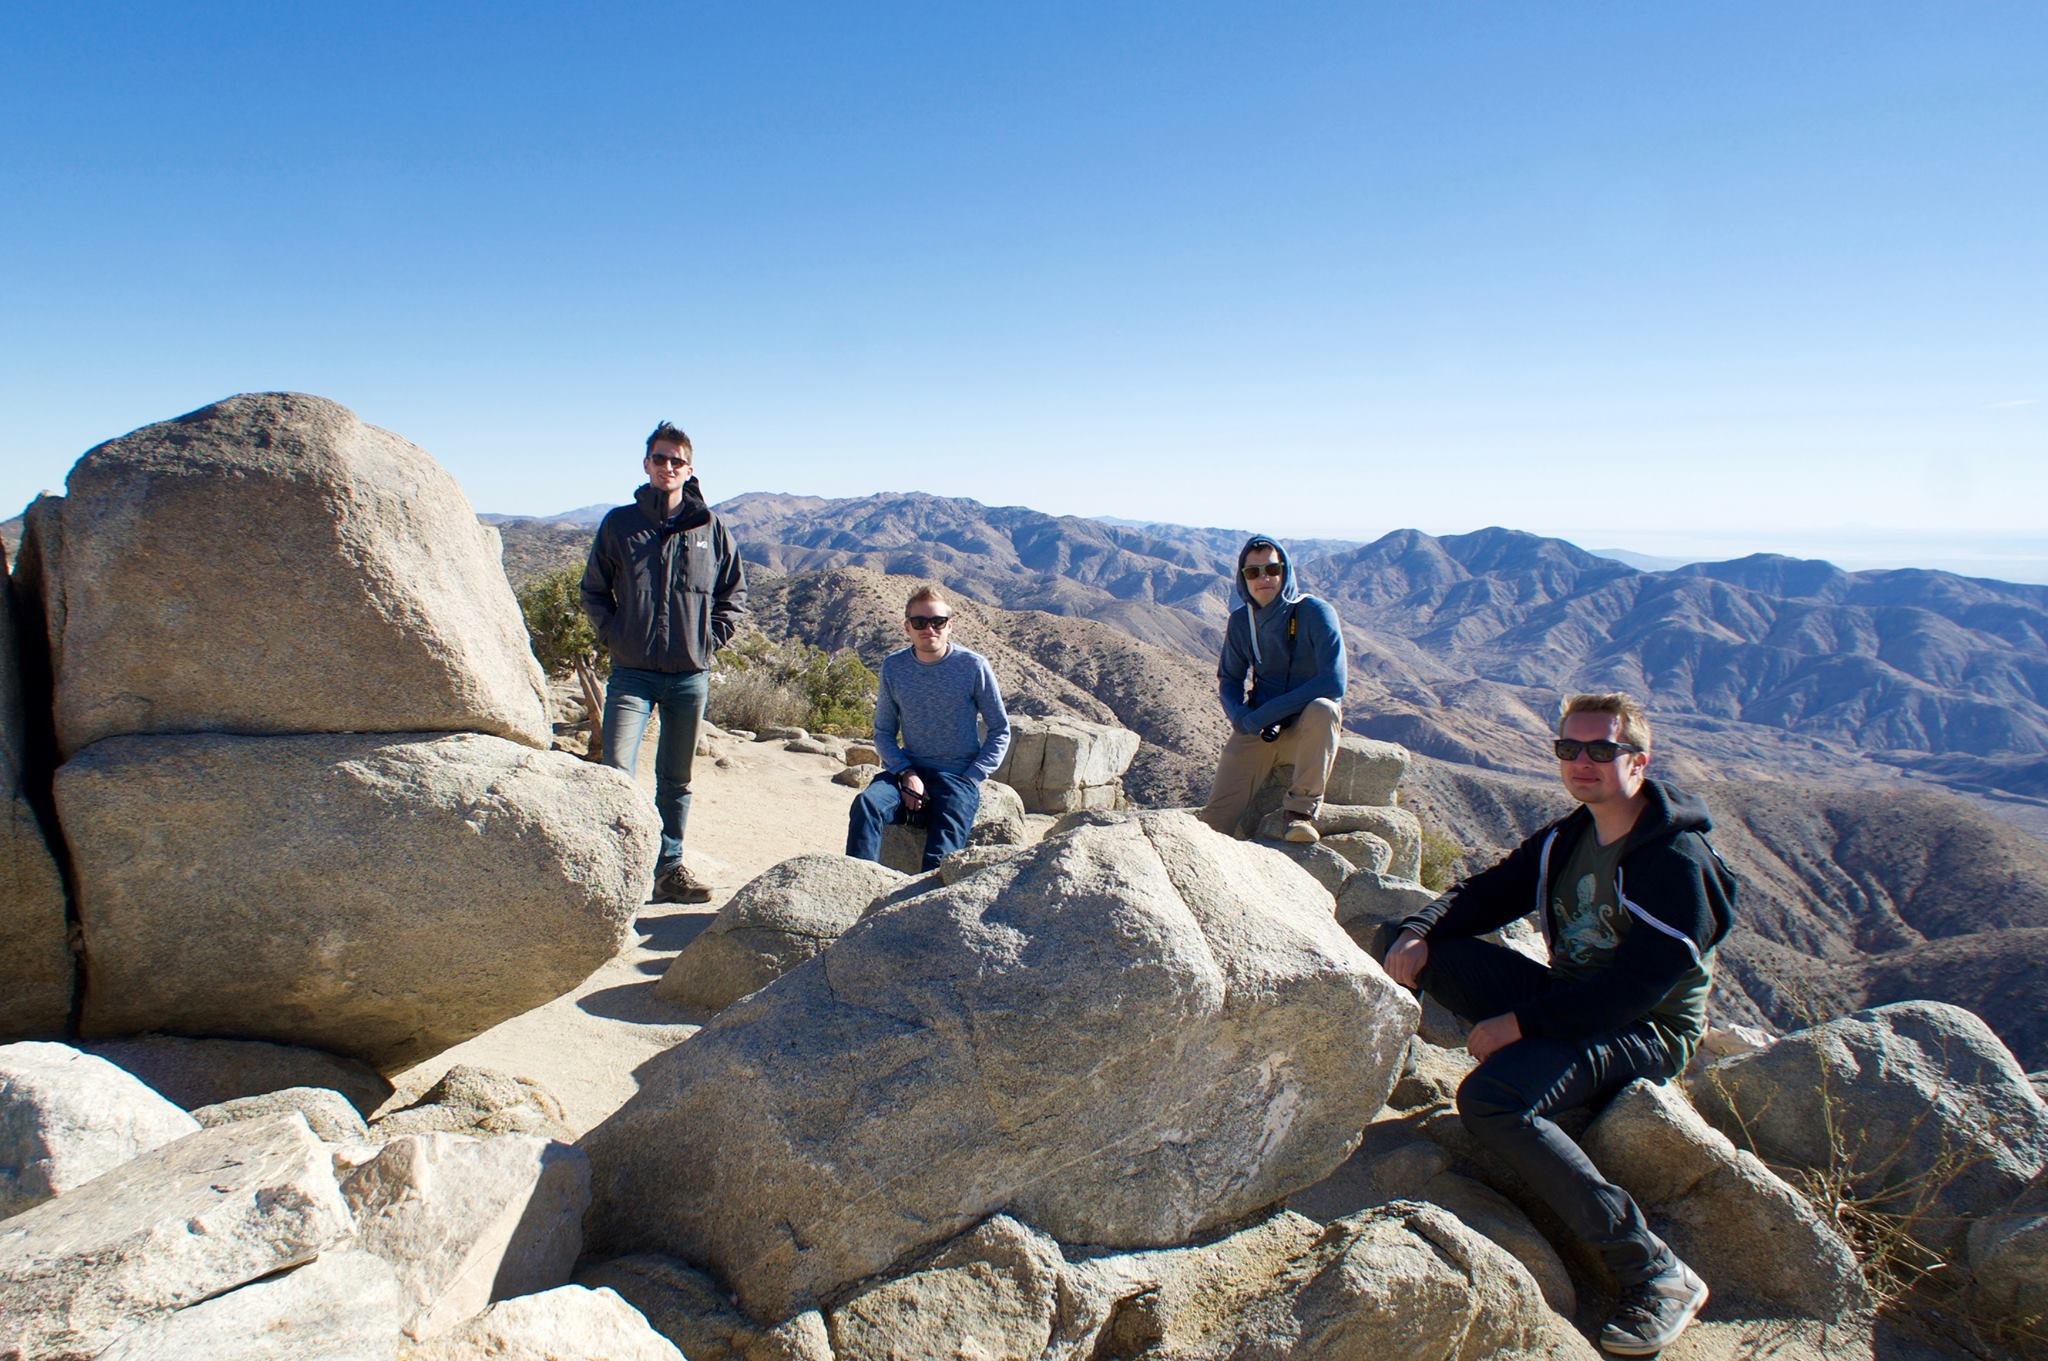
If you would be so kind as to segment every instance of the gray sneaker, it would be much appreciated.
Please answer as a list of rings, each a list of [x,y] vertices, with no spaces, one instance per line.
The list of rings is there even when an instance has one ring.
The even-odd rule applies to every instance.
[[[651,902],[658,903],[691,904],[708,902],[712,895],[711,888],[698,880],[685,865],[680,862],[656,876]]]
[[[1615,1355],[1634,1356],[1655,1355],[1677,1339],[1708,1300],[1708,1287],[1692,1269],[1674,1257],[1672,1266],[1664,1272],[1641,1283],[1625,1288],[1615,1311],[1603,1328],[1598,1339],[1601,1349]]]

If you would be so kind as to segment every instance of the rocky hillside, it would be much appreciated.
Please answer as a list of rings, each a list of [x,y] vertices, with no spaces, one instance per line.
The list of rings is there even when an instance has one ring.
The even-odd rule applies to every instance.
[[[1540,735],[1560,691],[1621,685],[1646,694],[1675,741],[1705,774],[1888,782],[1899,767],[1932,781],[2039,803],[2048,761],[2048,589],[1921,571],[1844,572],[1825,563],[1766,556],[1650,573],[1549,538],[1491,529],[1439,538],[1408,529],[1366,545],[1311,541],[1292,545],[1308,587],[1336,602],[1343,616],[1359,700],[1351,706],[1350,725],[1444,759],[1496,769],[1541,771]],[[985,603],[1100,621],[1136,640],[1175,648],[1206,664],[1216,651],[1238,531],[1102,522],[912,493],[848,499],[745,495],[721,505],[751,562],[781,573],[854,565],[901,575],[932,576]]]

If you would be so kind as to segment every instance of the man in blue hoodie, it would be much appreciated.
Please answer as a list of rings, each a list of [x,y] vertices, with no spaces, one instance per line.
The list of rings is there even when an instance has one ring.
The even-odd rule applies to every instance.
[[[1235,837],[1256,789],[1277,765],[1291,765],[1294,775],[1284,801],[1287,840],[1306,844],[1320,839],[1315,823],[1341,734],[1341,704],[1347,681],[1344,646],[1336,613],[1329,604],[1300,590],[1291,561],[1274,539],[1254,535],[1240,551],[1233,592],[1240,604],[1229,617],[1218,672],[1220,701],[1234,732],[1226,741],[1201,819],[1212,828]]]
[[[1652,1355],[1677,1338],[1708,1298],[1707,1285],[1650,1229],[1629,1193],[1610,1183],[1553,1120],[1562,1111],[1602,1104],[1636,1077],[1660,1083],[1682,1071],[1704,1031],[1715,949],[1732,925],[1735,881],[1705,837],[1712,826],[1701,799],[1644,776],[1652,746],[1648,718],[1630,696],[1577,694],[1562,704],[1555,750],[1561,782],[1581,807],[1538,832],[1496,865],[1458,883],[1435,902],[1380,931],[1374,947],[1394,982],[1421,989],[1473,1025],[1465,1048],[1479,1063],[1458,1089],[1457,1109],[1468,1130],[1601,1256],[1622,1288],[1619,1304],[1599,1337],[1601,1348],[1618,1355]],[[1547,966],[1480,937],[1533,910],[1551,947]]]

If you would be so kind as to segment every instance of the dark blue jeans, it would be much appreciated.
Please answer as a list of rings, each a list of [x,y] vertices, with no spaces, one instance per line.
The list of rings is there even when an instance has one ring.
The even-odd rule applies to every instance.
[[[1574,1108],[1599,1106],[1637,1077],[1659,1082],[1672,1075],[1671,1056],[1646,1021],[1619,1030],[1565,1040],[1527,1037],[1496,1052],[1466,1077],[1457,1094],[1458,1111],[1466,1128],[1488,1151],[1510,1168],[1577,1236],[1594,1248],[1624,1288],[1661,1273],[1675,1260],[1668,1248],[1649,1228],[1632,1197],[1606,1180],[1583,1151],[1550,1117]],[[1423,990],[1459,1017],[1474,1022],[1510,1012],[1550,988],[1550,969],[1502,945],[1477,939],[1432,937],[1419,981]],[[1375,956],[1383,959],[1398,932],[1392,923],[1382,927],[1375,943]]]
[[[971,778],[913,766],[914,772],[921,778],[927,797],[925,807],[926,838],[921,868],[933,871],[947,855],[965,846],[980,804],[979,783]],[[850,808],[846,855],[879,863],[884,827],[906,821],[906,812],[895,774],[879,774],[856,798]]]
[[[690,806],[693,761],[708,688],[707,672],[667,672],[614,666],[608,681],[603,715],[604,763],[635,776],[639,749],[649,721],[658,708],[660,716],[655,765],[655,805],[662,824],[661,844],[655,868],[656,877],[680,861]]]

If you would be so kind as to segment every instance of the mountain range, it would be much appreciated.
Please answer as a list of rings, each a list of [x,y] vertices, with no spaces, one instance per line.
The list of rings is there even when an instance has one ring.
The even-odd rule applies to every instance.
[[[1367,544],[1311,539],[1287,544],[1305,588],[1333,602],[1343,620],[1351,671],[1347,725],[1455,764],[1540,774],[1548,768],[1541,741],[1561,692],[1622,687],[1647,697],[1674,770],[1723,778],[1811,778],[1880,786],[1904,776],[1999,800],[2022,823],[2048,830],[2048,589],[1911,569],[1847,572],[1824,562],[1764,555],[1649,572],[1551,538],[1496,528],[1442,537],[1404,529]],[[1005,608],[1094,620],[1214,668],[1242,531],[1094,520],[908,492],[847,499],[748,493],[718,506],[758,576],[847,567],[940,580],[965,597]],[[503,523],[509,571],[579,559],[588,531],[557,518]]]

